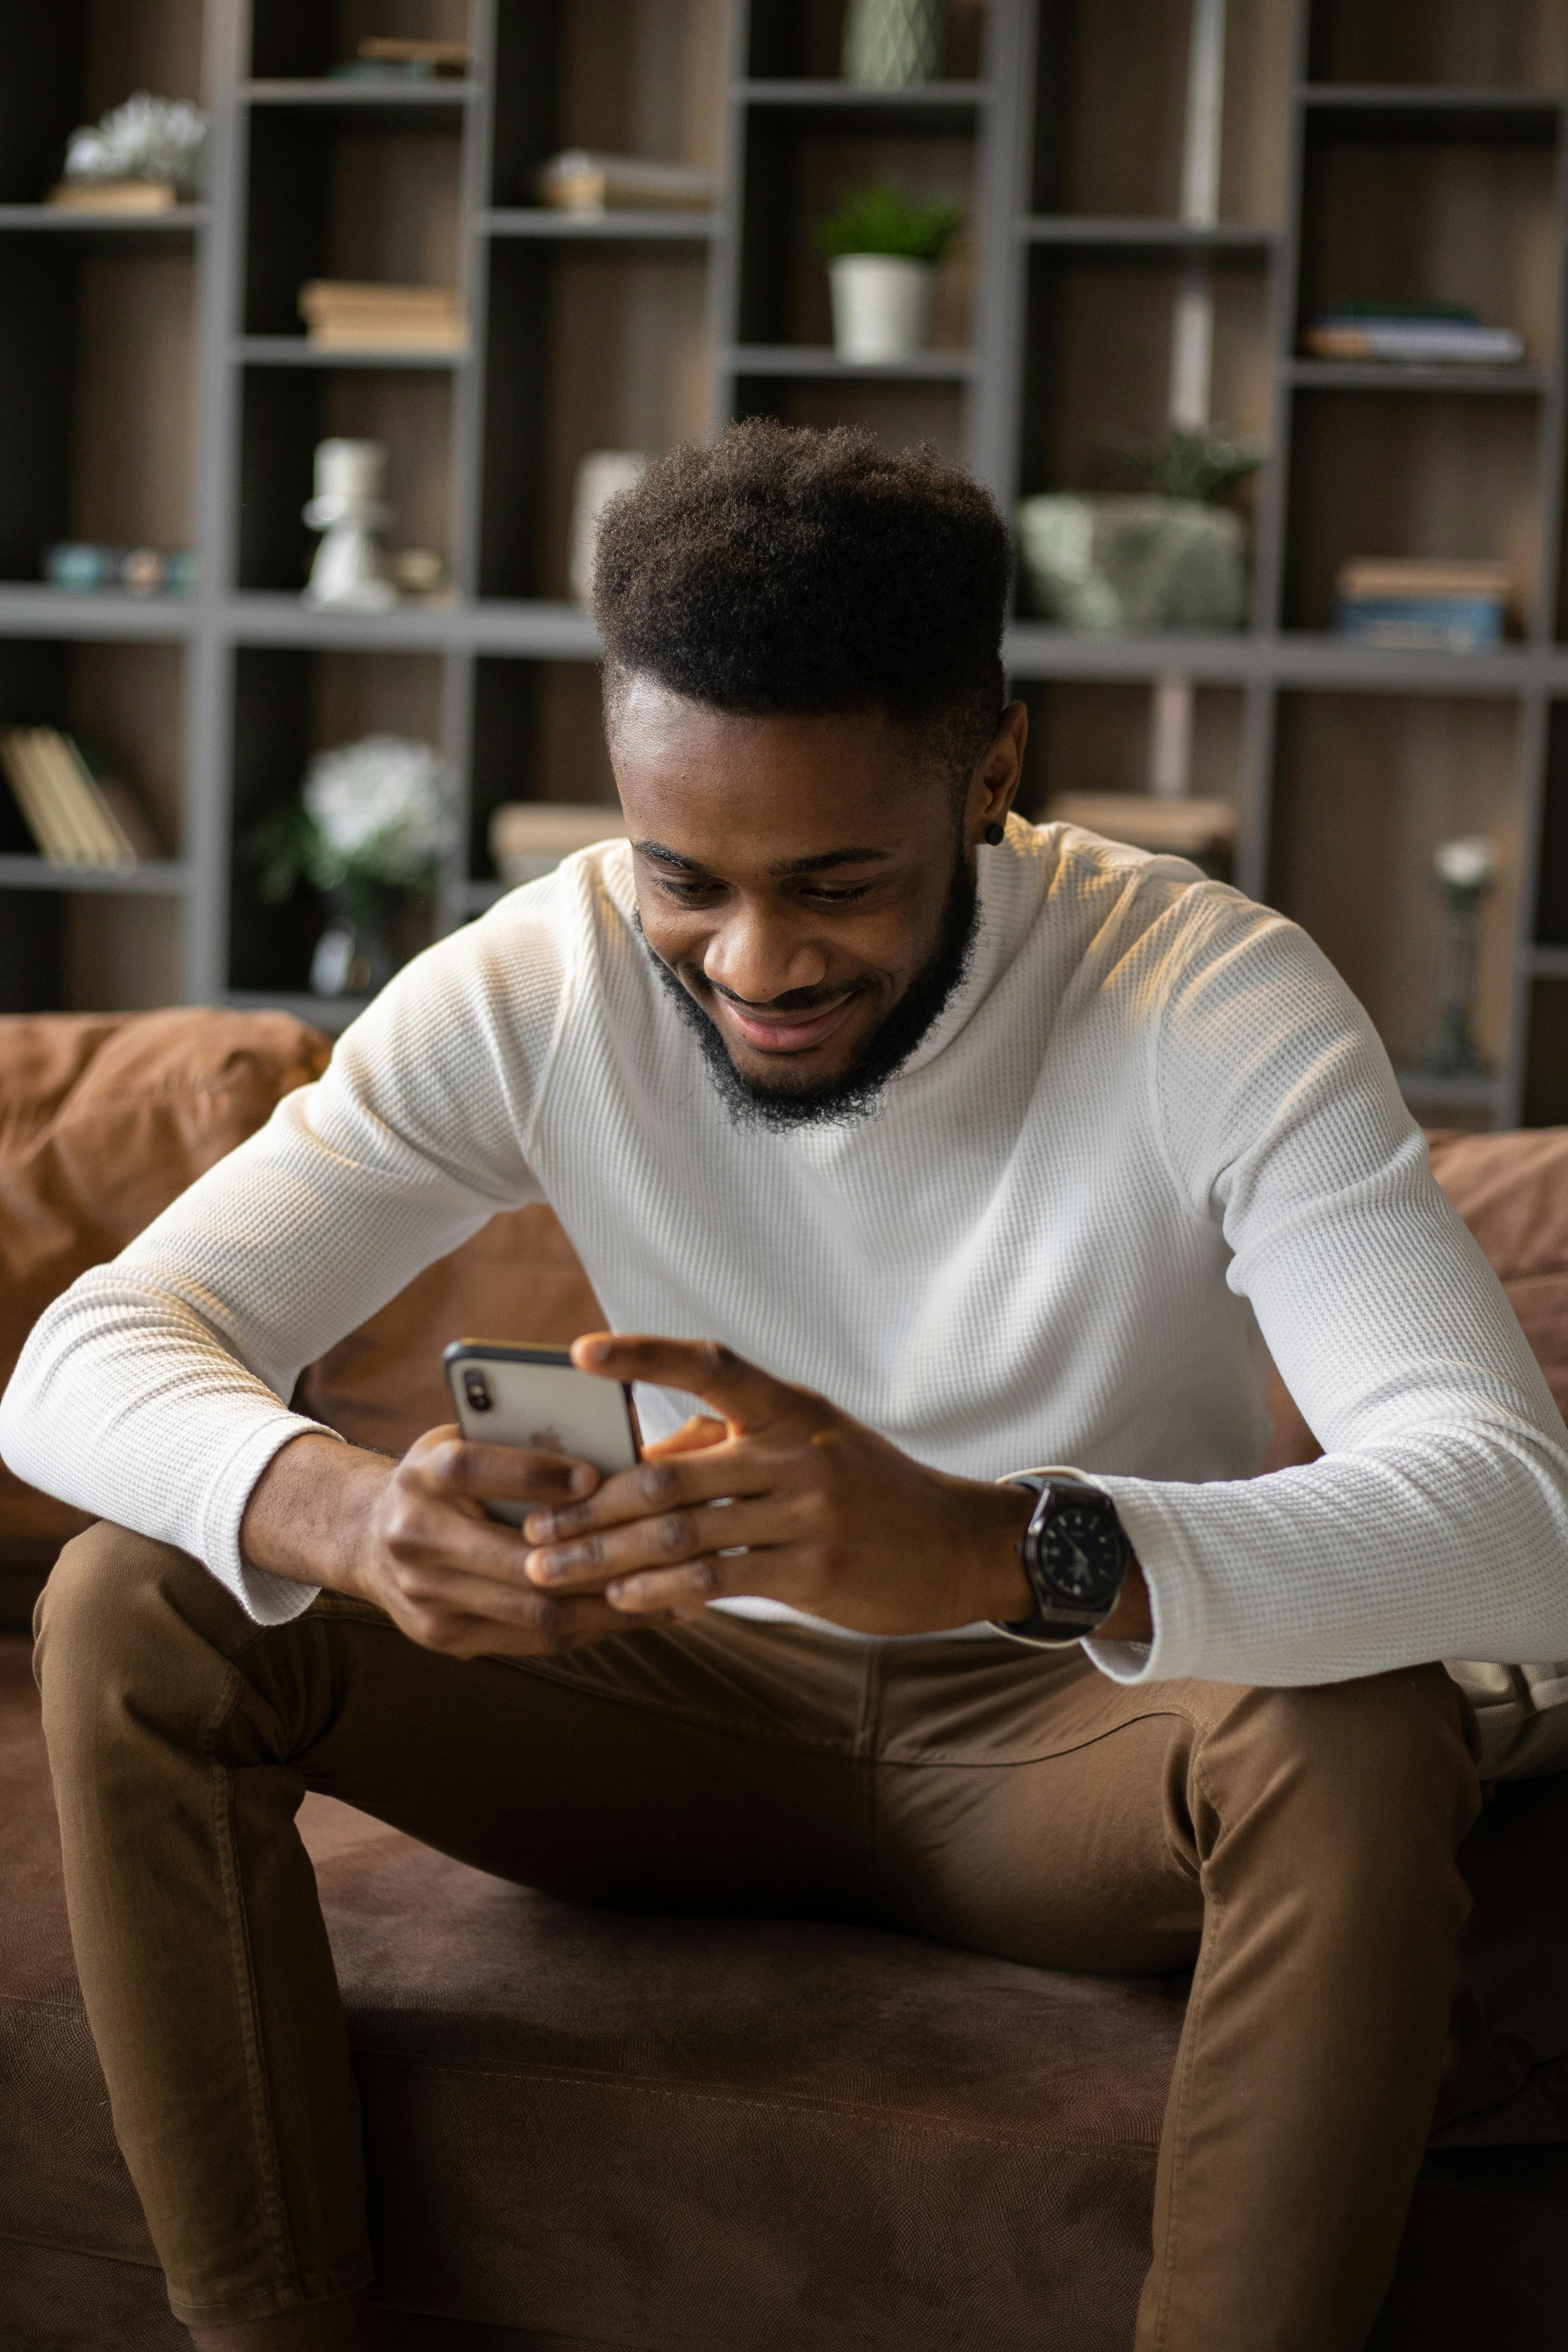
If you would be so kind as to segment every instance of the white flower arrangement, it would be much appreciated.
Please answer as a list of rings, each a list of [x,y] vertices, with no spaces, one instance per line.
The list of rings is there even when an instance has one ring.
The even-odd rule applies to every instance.
[[[79,128],[72,133],[67,148],[64,169],[67,179],[90,181],[138,180],[172,183],[175,187],[192,192],[198,186],[200,162],[208,123],[202,110],[184,101],[169,100],[141,91],[106,114],[97,125]]]
[[[301,796],[314,837],[306,865],[310,879],[321,889],[333,889],[351,878],[396,888],[427,887],[452,834],[449,765],[430,744],[383,733],[316,755],[307,772]]]
[[[1440,843],[1434,855],[1434,867],[1440,882],[1450,889],[1464,893],[1483,891],[1495,878],[1499,861],[1496,844],[1488,836],[1464,836]]]

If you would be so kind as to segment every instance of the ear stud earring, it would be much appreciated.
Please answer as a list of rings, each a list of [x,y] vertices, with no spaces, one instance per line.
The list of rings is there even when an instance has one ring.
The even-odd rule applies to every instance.
[[[993,821],[984,829],[984,839],[988,845],[994,846],[1001,845],[1005,838],[1005,829],[1002,822]]]

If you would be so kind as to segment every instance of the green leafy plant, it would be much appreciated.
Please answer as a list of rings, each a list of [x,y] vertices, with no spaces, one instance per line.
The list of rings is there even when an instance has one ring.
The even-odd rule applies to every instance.
[[[847,256],[877,255],[934,263],[944,257],[963,224],[963,206],[944,197],[912,203],[891,183],[885,181],[842,192],[834,211],[820,221],[817,231],[818,248],[828,262]]]
[[[1217,504],[1232,495],[1238,483],[1260,466],[1267,453],[1260,444],[1222,425],[1196,429],[1173,429],[1158,440],[1141,436],[1118,436],[1107,444],[1127,463],[1148,490],[1161,497]]]

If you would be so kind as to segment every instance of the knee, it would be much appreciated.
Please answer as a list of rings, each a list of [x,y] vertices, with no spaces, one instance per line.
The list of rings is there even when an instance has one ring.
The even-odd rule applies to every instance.
[[[1451,1855],[1480,1810],[1473,1722],[1463,1696],[1440,1665],[1427,1665],[1314,1687],[1237,1691],[1201,1740],[1194,1759],[1201,1785],[1228,1791],[1232,1805],[1240,1795],[1267,1811],[1288,1811],[1302,1832],[1318,1822],[1326,1846],[1344,1857],[1394,1850],[1414,1855],[1428,1844]]]
[[[62,1549],[35,1612],[34,1672],[41,1692],[51,1758],[58,1758],[89,1726],[128,1704],[141,1703],[156,1688],[172,1659],[216,1602],[220,1613],[235,1608],[200,1563],[171,1547],[103,1521],[75,1538]]]

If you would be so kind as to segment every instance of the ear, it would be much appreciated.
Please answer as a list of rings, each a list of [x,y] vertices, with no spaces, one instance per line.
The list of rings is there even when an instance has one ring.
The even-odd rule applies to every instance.
[[[1023,760],[1027,733],[1027,709],[1020,699],[1006,705],[991,742],[976,766],[970,782],[964,811],[963,835],[965,849],[970,851],[987,839],[989,827],[1003,825],[1021,785]]]

